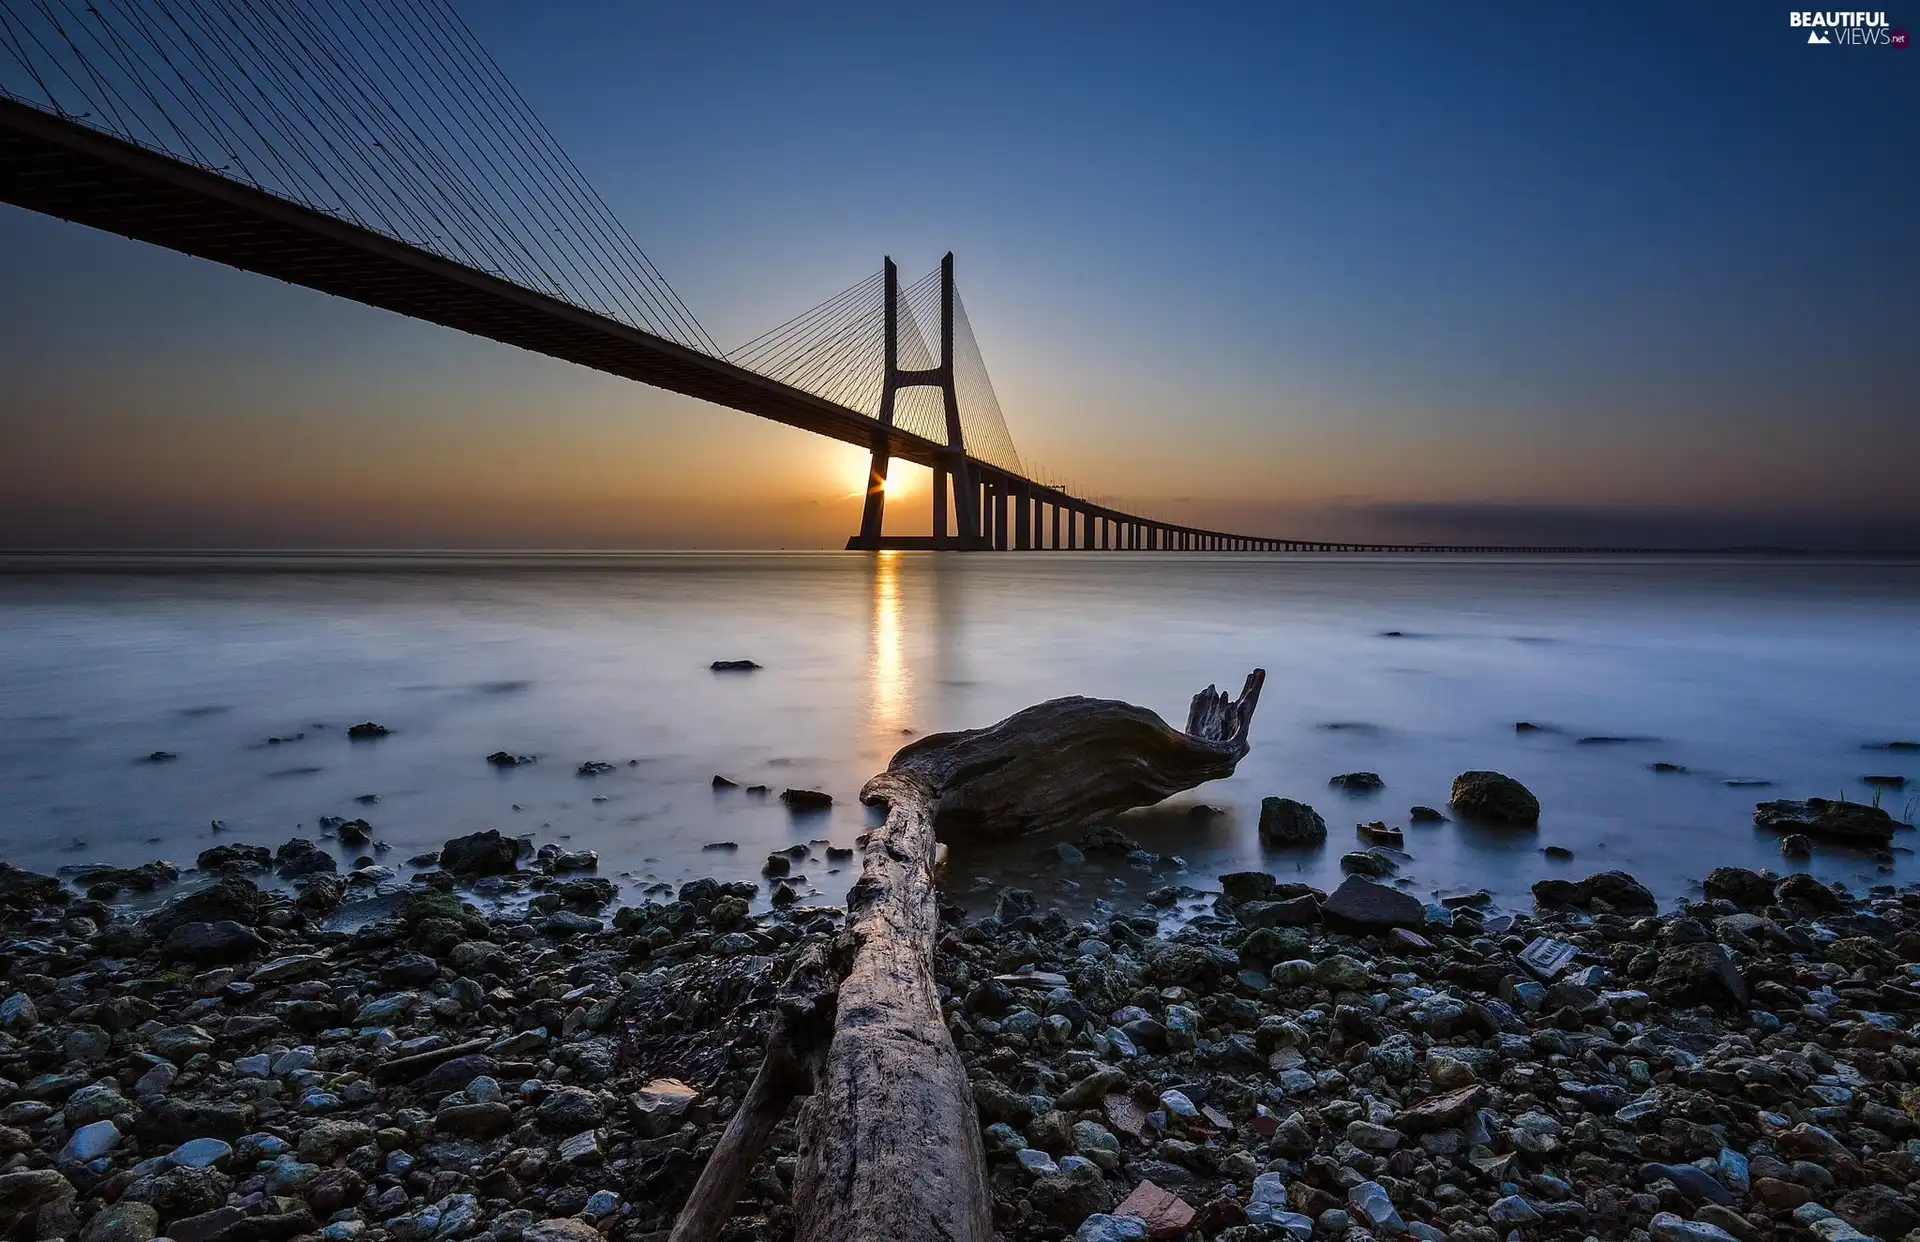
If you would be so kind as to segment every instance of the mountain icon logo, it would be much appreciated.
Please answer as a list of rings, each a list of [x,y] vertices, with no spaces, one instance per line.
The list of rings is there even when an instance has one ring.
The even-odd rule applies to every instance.
[[[1811,45],[1821,45],[1830,44],[1831,40],[1819,31],[1815,30],[1810,32],[1807,42]]]

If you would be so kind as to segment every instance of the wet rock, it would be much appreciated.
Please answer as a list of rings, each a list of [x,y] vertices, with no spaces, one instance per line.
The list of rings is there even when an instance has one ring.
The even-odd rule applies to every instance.
[[[1743,908],[1758,909],[1772,903],[1776,878],[1770,875],[1740,867],[1723,866],[1712,869],[1704,883],[1704,892],[1708,899],[1724,898]]]
[[[1329,786],[1350,794],[1371,793],[1384,789],[1385,783],[1377,773],[1369,772],[1353,772],[1335,776],[1329,779]]]
[[[265,951],[266,942],[252,929],[230,920],[215,922],[191,922],[177,925],[167,935],[161,947],[161,959],[167,961],[184,961],[202,965],[242,961]]]
[[[218,845],[200,852],[195,862],[199,869],[209,872],[263,872],[272,868],[273,853],[263,846],[234,843]]]
[[[1446,822],[1446,816],[1437,809],[1422,805],[1416,805],[1411,808],[1409,816],[1410,822],[1420,824],[1429,824]]]
[[[1540,810],[1537,798],[1518,781],[1497,772],[1478,770],[1463,773],[1454,780],[1449,800],[1456,812],[1474,819],[1490,823],[1527,827],[1537,826]]]
[[[1596,874],[1579,881],[1548,879],[1534,883],[1532,890],[1537,905],[1546,909],[1571,907],[1608,909],[1622,913],[1653,913],[1657,911],[1657,902],[1649,890],[1628,873],[1613,871]]]
[[[1258,833],[1261,844],[1273,848],[1309,847],[1324,844],[1328,835],[1324,820],[1311,806],[1286,798],[1268,797],[1262,799]]]
[[[36,910],[45,905],[63,900],[66,895],[58,879],[24,870],[0,861],[0,907],[18,910]]]
[[[832,795],[816,790],[788,788],[780,796],[780,801],[791,810],[797,812],[819,812],[829,810],[833,803]]]
[[[294,878],[320,873],[331,873],[337,871],[337,862],[332,855],[324,852],[313,842],[304,838],[292,838],[275,851],[274,871],[282,878]]]
[[[1693,943],[1668,948],[1662,952],[1650,986],[1654,994],[1669,1003],[1729,1006],[1745,1009],[1750,1004],[1746,984],[1724,949],[1713,943]]]
[[[24,1034],[39,1023],[38,1011],[31,998],[22,993],[15,993],[0,1003],[0,1028],[14,1034]]]
[[[1758,828],[1865,847],[1885,847],[1891,843],[1898,822],[1883,809],[1870,805],[1816,797],[1804,800],[1780,800],[1757,803],[1753,821]]]
[[[186,923],[214,923],[229,921],[246,926],[256,926],[263,921],[269,903],[265,893],[250,881],[235,877],[222,877],[211,884],[175,898],[143,920],[142,928],[148,935],[163,939],[174,929]]]
[[[1373,883],[1358,876],[1349,876],[1321,907],[1321,913],[1328,925],[1351,931],[1380,933],[1394,927],[1418,928],[1426,922],[1424,906],[1417,898],[1397,890]]]
[[[1380,878],[1393,874],[1398,868],[1398,864],[1390,857],[1376,850],[1350,852],[1342,856],[1340,863],[1342,870],[1353,875]]]
[[[526,765],[535,762],[535,756],[519,755],[504,750],[491,753],[486,758],[486,762],[493,766],[500,768],[509,768]]]
[[[502,835],[498,830],[488,829],[448,840],[441,848],[439,862],[441,868],[456,875],[475,876],[503,875],[516,872],[519,847],[515,841]]]
[[[1794,860],[1803,860],[1811,857],[1813,850],[1811,839],[1803,834],[1794,833],[1781,837],[1780,850],[1783,858]]]
[[[349,739],[358,741],[379,739],[391,735],[392,729],[374,722],[367,721],[350,726],[346,731]]]

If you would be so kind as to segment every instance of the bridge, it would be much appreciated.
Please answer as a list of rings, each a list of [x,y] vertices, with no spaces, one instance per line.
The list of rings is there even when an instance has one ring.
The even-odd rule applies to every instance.
[[[721,350],[445,0],[0,0],[0,201],[547,355],[860,446],[872,454],[860,528],[848,548],[1329,551],[1333,552],[1592,551],[1596,549],[1320,542],[1231,533],[1124,512],[1031,477],[1018,456],[954,278],[953,256],[904,289],[894,262],[735,351]],[[932,530],[922,537],[884,534],[885,481],[895,458],[929,468],[934,478]]]

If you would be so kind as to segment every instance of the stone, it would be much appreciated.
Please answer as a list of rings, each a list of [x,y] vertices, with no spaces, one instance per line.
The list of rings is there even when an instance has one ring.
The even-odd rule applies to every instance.
[[[321,1164],[329,1163],[347,1152],[372,1142],[374,1138],[373,1128],[365,1123],[336,1119],[322,1119],[309,1123],[302,1131],[296,1144],[296,1153],[301,1160]]]
[[[1351,874],[1376,878],[1383,878],[1392,874],[1399,868],[1397,864],[1390,856],[1375,850],[1349,852],[1341,857],[1340,864],[1342,870]]]
[[[1465,1086],[1427,1097],[1394,1115],[1393,1125],[1406,1134],[1421,1134],[1460,1125],[1487,1101],[1488,1095],[1486,1086],[1471,1082]]]
[[[1550,981],[1572,963],[1577,951],[1575,946],[1567,942],[1541,936],[1528,944],[1517,956],[1519,964],[1541,981]]]
[[[1396,1233],[1405,1231],[1405,1223],[1395,1208],[1386,1190],[1376,1181],[1364,1181],[1348,1189],[1348,1208],[1374,1228]]]
[[[1709,942],[1671,946],[1662,951],[1650,987],[1653,994],[1670,1004],[1705,1004],[1746,1009],[1749,1004],[1748,990],[1738,970],[1721,945]]]
[[[1643,1184],[1663,1178],[1671,1182],[1690,1201],[1696,1204],[1709,1203],[1730,1206],[1735,1203],[1735,1197],[1715,1178],[1696,1166],[1659,1163],[1648,1163],[1639,1167],[1639,1178]]]
[[[1715,867],[1704,880],[1704,893],[1709,900],[1726,899],[1745,909],[1758,909],[1772,903],[1775,878],[1762,872],[1734,866]]]
[[[1510,1226],[1531,1224],[1540,1220],[1541,1216],[1526,1199],[1516,1194],[1505,1196],[1497,1200],[1488,1208],[1487,1219],[1494,1224]]]
[[[254,969],[247,977],[249,982],[262,986],[296,981],[318,973],[327,967],[328,959],[321,954],[298,954],[273,959]]]
[[[558,1146],[557,1151],[562,1163],[573,1165],[598,1164],[606,1158],[598,1130],[585,1130],[562,1141]]]
[[[1116,1216],[1137,1218],[1146,1226],[1146,1236],[1153,1239],[1175,1239],[1183,1237],[1192,1227],[1196,1210],[1175,1194],[1147,1180],[1142,1180],[1114,1210]]]
[[[273,852],[263,846],[234,843],[217,845],[199,853],[195,863],[202,871],[239,873],[246,872],[265,872],[273,865]]]
[[[81,1234],[81,1242],[147,1242],[160,1236],[160,1216],[156,1208],[145,1202],[124,1199],[100,1211],[89,1221]]]
[[[448,840],[441,849],[439,863],[443,870],[459,875],[480,876],[508,874],[515,871],[519,848],[517,842],[503,836],[498,830],[488,829]]]
[[[0,861],[0,905],[13,910],[32,911],[48,904],[63,902],[68,896],[58,879],[25,870]]]
[[[1385,787],[1384,780],[1375,772],[1353,772],[1333,776],[1329,781],[1329,786],[1350,794],[1371,793],[1379,791]]]
[[[1654,1242],[1739,1242],[1733,1235],[1714,1225],[1696,1221],[1688,1221],[1671,1212],[1660,1212],[1652,1217],[1648,1230]]]
[[[1137,1242],[1150,1236],[1145,1222],[1134,1216],[1096,1213],[1089,1216],[1081,1223],[1073,1236],[1075,1242]]]
[[[647,1138],[661,1137],[677,1129],[683,1116],[698,1098],[696,1090],[678,1079],[662,1078],[654,1080],[628,1098],[629,1110],[640,1133]]]
[[[1317,846],[1325,842],[1328,834],[1324,819],[1310,806],[1287,798],[1267,797],[1262,800],[1258,831],[1259,839],[1263,845],[1274,848],[1287,848]]]
[[[22,993],[15,993],[0,1003],[0,1029],[15,1033],[29,1032],[39,1021],[38,1011],[31,998]]]
[[[1450,802],[1455,812],[1470,818],[1489,823],[1522,827],[1535,827],[1538,823],[1540,808],[1537,798],[1518,781],[1497,772],[1479,770],[1464,772],[1456,778],[1451,788]]]
[[[1804,800],[1780,800],[1757,803],[1753,818],[1756,826],[1767,830],[1835,841],[1851,845],[1883,848],[1890,845],[1898,822],[1882,808],[1873,805],[1815,797]]]
[[[64,1175],[54,1169],[28,1169],[0,1173],[0,1233],[10,1236],[24,1223],[30,1226],[41,1210],[53,1205],[69,1202],[75,1197],[75,1189]]]
[[[100,1120],[80,1127],[73,1131],[60,1153],[61,1159],[85,1163],[109,1154],[119,1145],[123,1136],[114,1122],[110,1120]]]
[[[605,1242],[599,1232],[586,1222],[575,1218],[551,1218],[526,1227],[521,1231],[521,1242]]]
[[[441,1108],[434,1115],[434,1123],[437,1129],[464,1137],[487,1138],[503,1133],[513,1126],[513,1115],[511,1107],[503,1102],[494,1102],[456,1104]]]
[[[1418,928],[1425,923],[1425,908],[1416,897],[1382,885],[1375,884],[1358,876],[1349,876],[1322,905],[1321,913],[1328,925],[1347,931],[1380,933],[1394,927]]]
[[[217,922],[187,922],[174,926],[162,944],[160,954],[162,961],[184,961],[200,964],[224,963],[241,961],[264,952],[267,943],[252,929],[232,920],[222,920]]]
[[[195,1168],[225,1168],[231,1162],[234,1148],[225,1141],[213,1138],[200,1138],[181,1144],[166,1156],[167,1163],[180,1167]]]
[[[1029,1199],[1042,1215],[1064,1226],[1073,1227],[1092,1214],[1111,1212],[1114,1203],[1112,1191],[1098,1168],[1090,1163],[1079,1164],[1057,1175],[1038,1179],[1029,1190]]]
[[[815,813],[829,810],[833,804],[832,796],[822,791],[796,788],[786,788],[780,796],[780,800],[790,810],[797,813]]]

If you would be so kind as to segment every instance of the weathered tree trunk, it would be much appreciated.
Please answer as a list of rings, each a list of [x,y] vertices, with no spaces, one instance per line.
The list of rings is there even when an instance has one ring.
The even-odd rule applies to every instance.
[[[1192,701],[1186,731],[1175,731],[1150,711],[1117,701],[1065,698],[1030,707],[989,728],[928,736],[903,749],[862,791],[862,801],[888,807],[886,822],[869,836],[862,876],[849,893],[847,922],[832,957],[845,965],[824,1055],[805,1056],[812,1090],[799,1119],[801,1145],[794,1192],[798,1242],[988,1242],[993,1233],[981,1138],[967,1076],[942,1017],[933,977],[933,949],[938,930],[934,872],[935,838],[1006,837],[1035,828],[1078,825],[1230,774],[1248,749],[1247,732],[1265,675],[1255,669],[1237,701],[1210,686]],[[757,1079],[747,1104],[735,1115],[673,1234],[673,1242],[701,1242],[718,1228],[787,1096]]]

